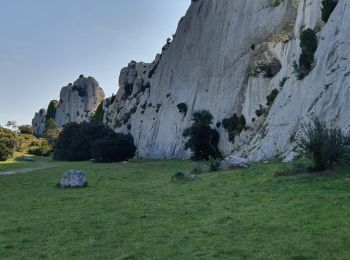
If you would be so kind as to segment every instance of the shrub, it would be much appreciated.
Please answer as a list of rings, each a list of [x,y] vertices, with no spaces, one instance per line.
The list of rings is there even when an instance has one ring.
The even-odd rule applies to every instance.
[[[125,161],[135,156],[136,147],[135,147],[133,138],[130,134],[126,135],[118,133],[118,134],[114,133],[110,135],[96,141],[92,145],[91,153],[93,158],[95,162],[112,162]]]
[[[33,134],[33,127],[30,125],[20,125],[22,126],[18,126],[18,129],[21,134]]]
[[[192,160],[208,160],[210,156],[217,158],[222,157],[217,147],[219,139],[219,135],[217,131],[211,128],[213,117],[208,110],[201,110],[203,111],[198,111],[193,114],[192,122],[192,126],[186,129],[183,133],[183,137],[190,137],[186,143],[186,149],[190,149],[193,153]]]
[[[314,171],[320,171],[332,168],[336,164],[342,162],[346,158],[349,153],[350,149],[350,141],[349,137],[344,136],[340,129],[336,128],[327,128],[326,124],[322,122],[317,118],[312,121],[313,122],[304,128],[304,134],[297,142],[302,151],[314,162]]]
[[[300,46],[302,50],[302,52],[299,59],[299,63],[298,65],[295,61],[293,65],[298,79],[300,80],[302,79],[309,74],[312,69],[312,66],[314,62],[314,55],[318,47],[317,36],[315,32],[312,29],[308,28],[301,33],[300,38]]]
[[[246,125],[246,121],[244,116],[242,114],[239,118],[235,113],[232,117],[225,119],[222,122],[223,126],[226,131],[228,131],[229,137],[229,139],[233,144],[236,136],[240,134],[242,132]]]
[[[40,156],[47,156],[51,154],[53,150],[52,146],[49,143],[46,139],[41,139],[39,145],[37,146],[30,147],[28,151],[29,154]]]
[[[280,92],[276,89],[273,89],[269,95],[267,97],[267,104],[265,105],[269,106],[272,106],[275,100],[279,93]]]
[[[177,107],[179,111],[179,113],[184,114],[182,115],[186,116],[188,110],[187,105],[186,103],[179,103],[177,106]]]
[[[256,110],[255,113],[257,117],[260,117],[264,115],[267,115],[267,111],[260,103],[259,107],[260,108]]]
[[[18,145],[17,137],[16,133],[15,133],[8,129],[2,128],[0,128],[0,161],[5,161],[13,157],[14,151],[17,149]]]
[[[337,5],[338,4],[338,0],[323,0],[322,3],[322,9],[321,7],[322,13],[322,19],[326,24],[328,21],[330,16]]]
[[[126,159],[126,155],[130,155],[131,151],[135,149],[134,145],[130,146],[132,140],[133,145],[133,141],[131,135],[127,135],[117,134],[111,129],[102,124],[92,123],[84,123],[80,124],[72,123],[66,124],[61,132],[57,141],[54,153],[54,159],[57,160],[78,161],[87,160],[93,158],[92,152],[97,162],[98,161],[110,161],[112,156],[117,161]],[[110,153],[111,153],[110,157],[102,152],[104,149]],[[110,146],[117,145],[116,150]],[[115,153],[116,151],[121,154],[117,155]],[[92,149],[93,145],[95,149]]]
[[[47,120],[45,126],[44,131],[44,135],[46,135],[49,131],[54,130],[58,129],[57,128],[56,124],[55,119],[51,118]]]
[[[5,161],[13,157],[14,150],[7,147],[6,144],[2,143],[2,140],[0,140],[0,161]]]
[[[44,136],[47,140],[50,145],[54,148],[58,139],[60,132],[60,130],[56,128],[57,129],[51,129],[46,132]]]
[[[179,172],[175,173],[171,178],[171,181],[174,182],[184,182],[186,180],[186,176],[185,174],[181,172]]]
[[[126,83],[128,84],[125,84],[124,88],[125,94],[124,96],[125,98],[131,95],[133,91],[133,84],[132,84]]]
[[[211,172],[214,172],[219,171],[221,163],[221,159],[217,158],[209,157],[209,161],[208,159],[207,164],[209,168],[210,173]]]

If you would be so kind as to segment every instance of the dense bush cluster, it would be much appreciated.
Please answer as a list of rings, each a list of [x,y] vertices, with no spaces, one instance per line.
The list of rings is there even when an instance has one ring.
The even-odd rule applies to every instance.
[[[225,119],[224,119],[222,123],[225,130],[228,132],[229,136],[229,140],[233,143],[235,139],[235,136],[239,135],[242,132],[246,125],[246,120],[244,116],[242,115],[238,117],[235,113],[232,117]]]
[[[40,139],[39,141],[34,144],[31,145],[28,150],[28,153],[32,155],[43,156],[49,156],[53,151],[53,149],[47,139]]]
[[[0,128],[0,161],[5,161],[13,157],[14,152],[16,149],[18,145],[16,135],[16,133],[15,133],[10,130],[4,128]]]
[[[316,33],[311,29],[309,28],[301,32],[300,39],[300,47],[302,51],[302,52],[299,59],[299,63],[298,65],[295,61],[294,64],[294,68],[298,79],[300,80],[302,79],[309,74],[312,69],[312,66],[314,62],[314,55],[317,49],[318,45],[318,41]]]
[[[33,134],[33,127],[30,125],[21,125],[19,126],[18,127],[19,133],[24,134]]]
[[[338,0],[323,0],[322,3],[322,20],[326,23],[327,23],[330,16],[337,5],[338,4]]]
[[[208,110],[203,110],[194,113],[192,120],[192,126],[184,130],[183,136],[189,138],[186,144],[186,149],[190,149],[193,153],[192,159],[197,160],[209,160],[210,157],[217,158],[222,157],[218,149],[219,134],[216,130],[211,128],[213,117]]]
[[[314,119],[312,123],[305,127],[304,134],[298,141],[299,146],[304,152],[313,162],[315,171],[320,171],[332,168],[336,164],[342,163],[348,159],[350,150],[350,137],[344,135],[340,129],[336,128],[328,128],[325,123],[321,122],[319,119]]]
[[[84,123],[80,124],[70,123],[65,125],[57,141],[54,153],[54,159],[56,160],[79,161],[93,159],[98,162],[106,162],[123,161],[128,159],[134,157],[136,149],[131,135],[117,134],[114,131],[102,124],[90,123]]]

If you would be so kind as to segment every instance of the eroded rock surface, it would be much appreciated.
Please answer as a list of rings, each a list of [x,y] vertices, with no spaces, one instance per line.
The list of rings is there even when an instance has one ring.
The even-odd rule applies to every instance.
[[[47,110],[43,108],[37,112],[32,120],[33,134],[38,137],[44,136],[43,135],[45,129],[46,119]]]
[[[70,170],[65,172],[59,183],[60,187],[65,188],[79,188],[86,187],[87,185],[87,175],[84,171],[80,170]]]
[[[131,132],[138,148],[138,156],[146,158],[187,158],[191,155],[185,148],[182,133],[191,123],[191,116],[194,111],[205,109],[210,111],[214,117],[214,122],[220,135],[219,149],[225,157],[233,153],[253,161],[262,160],[277,156],[289,156],[295,147],[295,141],[304,123],[309,122],[312,117],[317,116],[331,125],[340,127],[347,133],[350,129],[350,80],[350,51],[350,6],[347,0],[339,0],[338,4],[326,24],[321,20],[321,0],[286,0],[282,1],[262,0],[199,0],[192,2],[187,14],[180,21],[174,39],[165,46],[155,69],[147,79],[141,71],[145,63],[134,63],[122,70],[120,89],[116,98],[107,100],[105,122],[118,132]],[[317,32],[318,48],[315,57],[314,67],[310,74],[302,80],[297,79],[294,72],[293,63],[298,61],[301,52],[300,45],[300,33],[309,27]],[[247,126],[235,139],[234,143],[229,141],[227,132],[220,123],[224,119],[236,114],[245,116]],[[276,88],[278,95],[272,104],[268,105],[267,98]],[[188,110],[186,114],[180,113],[176,105],[180,103],[186,103]],[[125,96],[125,82],[133,85],[132,94]],[[148,84],[146,89],[139,92],[142,80]],[[270,72],[266,73],[266,68],[270,68]]]
[[[100,88],[98,82],[92,77],[84,77],[82,74],[79,79],[74,82],[74,83],[62,88],[60,95],[60,98],[58,106],[56,110],[56,114],[55,119],[57,127],[60,128],[65,124],[71,122],[81,123],[82,122],[89,122],[92,116],[95,112],[97,108],[104,99],[104,92],[102,88]]]

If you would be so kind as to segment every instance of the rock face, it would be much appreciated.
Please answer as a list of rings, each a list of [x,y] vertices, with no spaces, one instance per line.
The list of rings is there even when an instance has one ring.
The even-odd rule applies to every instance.
[[[333,126],[341,127],[346,133],[350,130],[350,36],[350,6],[348,0],[339,0],[338,4],[326,24],[321,20],[321,0],[199,0],[192,2],[186,15],[181,19],[174,39],[165,46],[162,53],[153,64],[137,63],[133,62],[126,68],[122,70],[119,91],[116,97],[108,98],[105,104],[105,122],[118,132],[131,132],[138,148],[138,156],[146,158],[188,158],[190,154],[184,147],[185,141],[182,135],[183,130],[191,124],[191,116],[194,111],[205,109],[210,111],[214,117],[214,124],[234,115],[245,116],[246,127],[235,139],[234,144],[228,140],[228,134],[221,124],[217,124],[217,129],[220,134],[219,148],[224,156],[234,153],[253,161],[267,159],[274,156],[288,157],[295,147],[295,139],[300,132],[301,126],[315,116]],[[300,42],[300,33],[309,27],[317,32],[318,46],[312,72],[301,81],[296,78],[293,66],[294,61],[298,62],[301,53]],[[273,103],[267,106],[267,97],[274,89],[278,90],[278,94]],[[188,109],[187,114],[180,113],[176,106],[180,103],[185,103]],[[269,68],[269,73],[264,72],[264,68]]]
[[[250,165],[249,161],[246,159],[242,158],[232,155],[231,155],[227,157],[221,162],[220,167],[221,170],[226,170],[232,168],[248,168]]]
[[[43,108],[38,111],[40,112],[35,113],[35,115],[33,119],[32,120],[33,134],[38,137],[39,137],[43,136],[44,128],[45,130],[46,116],[47,112],[46,109]]]
[[[104,92],[102,88],[100,88],[98,82],[94,78],[90,77],[86,78],[82,74],[79,79],[72,84],[62,88],[60,95],[60,98],[58,106],[56,110],[56,114],[55,119],[57,127],[60,128],[65,124],[70,122],[74,122],[78,123],[90,121],[92,115],[93,115],[97,108],[104,99]]]
[[[66,172],[65,172],[59,183],[60,187],[65,188],[79,188],[86,187],[87,185],[87,175],[84,171],[78,170],[70,170]]]

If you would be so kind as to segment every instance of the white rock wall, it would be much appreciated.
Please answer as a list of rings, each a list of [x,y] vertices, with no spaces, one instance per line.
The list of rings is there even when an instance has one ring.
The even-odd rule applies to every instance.
[[[219,148],[224,155],[235,153],[253,160],[262,160],[278,155],[287,155],[295,148],[294,138],[300,130],[300,125],[310,120],[312,116],[318,116],[332,125],[338,126],[349,132],[350,124],[349,81],[350,71],[349,64],[350,26],[350,8],[347,0],[340,0],[337,7],[325,26],[321,20],[321,0],[285,0],[281,3],[270,0],[200,0],[192,3],[185,17],[180,21],[174,40],[165,47],[155,73],[151,78],[143,78],[138,67],[143,67],[145,63],[136,63],[121,72],[120,89],[112,104],[106,104],[106,122],[118,132],[131,132],[138,147],[138,156],[149,158],[187,158],[190,153],[184,150],[183,130],[190,125],[191,114],[197,110],[208,109],[214,117],[214,125],[235,113],[244,115],[247,121],[247,128],[236,140],[234,144],[228,141],[228,135],[222,127],[217,128],[220,134]],[[297,80],[294,74],[293,62],[298,61],[300,53],[299,40],[300,31],[307,28],[311,28],[318,32],[319,46],[315,56],[315,69],[303,80]],[[272,78],[265,78],[261,75],[253,76],[250,72],[257,59],[277,59],[283,68]],[[129,84],[135,84],[134,79],[141,78],[151,85],[141,93],[134,87],[132,95],[125,98],[124,88],[127,77]],[[271,108],[266,108],[269,115],[258,118],[254,112],[261,106],[266,107],[266,98],[273,89],[279,89],[279,94]],[[181,115],[175,105],[186,102],[188,109],[187,116]],[[287,78],[283,88],[279,87],[283,78]]]

